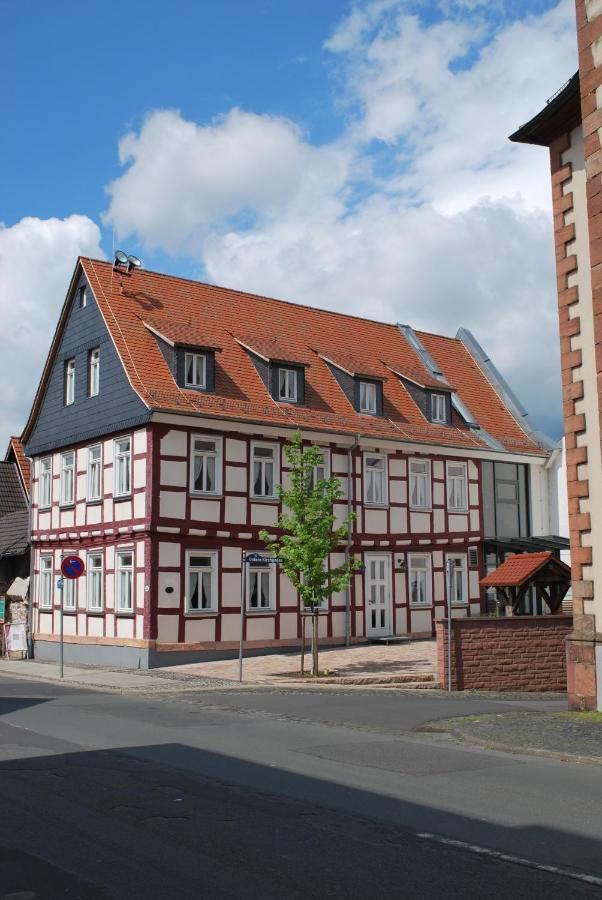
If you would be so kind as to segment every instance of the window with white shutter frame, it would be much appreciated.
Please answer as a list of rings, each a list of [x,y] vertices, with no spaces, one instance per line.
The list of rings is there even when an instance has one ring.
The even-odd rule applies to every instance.
[[[425,554],[408,554],[408,569],[409,601],[411,606],[421,607],[430,606],[432,601],[431,560],[429,555]]]
[[[452,606],[462,606],[468,604],[468,582],[466,560],[465,555],[447,555],[447,585],[451,600]]]
[[[102,494],[102,448],[99,443],[88,448],[87,494],[87,498],[88,502],[100,501]]]
[[[448,509],[451,511],[467,511],[468,507],[467,486],[467,467],[465,463],[447,462],[446,475],[447,473],[447,495]]]
[[[88,375],[88,395],[91,397],[97,396],[99,392],[100,360],[100,348],[95,348],[90,351],[88,361],[89,368]]]
[[[447,424],[446,396],[442,394],[431,394],[431,421],[434,423]]]
[[[193,550],[186,553],[186,610],[188,614],[217,612],[217,553],[213,551]]]
[[[75,452],[73,451],[68,451],[61,454],[60,487],[60,505],[66,506],[74,504]]]
[[[185,386],[200,388],[206,388],[206,358],[205,354],[193,353],[185,353]]]
[[[64,405],[71,405],[74,403],[75,395],[75,359],[71,358],[65,362],[64,379]]]
[[[39,603],[40,609],[51,609],[53,597],[53,556],[40,556],[39,591]]]
[[[286,402],[297,402],[297,372],[293,369],[279,367],[278,372],[278,400]]]
[[[101,553],[89,553],[87,557],[87,607],[90,612],[102,612],[103,608],[103,558]]]
[[[116,497],[129,495],[131,491],[131,437],[127,437],[115,440],[114,447],[115,451],[114,458],[114,496]]]
[[[41,509],[50,507],[52,498],[52,457],[47,457],[40,460],[39,487],[39,508]]]
[[[376,414],[377,410],[377,402],[376,385],[372,382],[360,381],[359,390],[359,397],[360,413]]]
[[[249,565],[247,575],[247,611],[273,610],[275,607],[275,565],[259,566]]]
[[[204,435],[191,435],[191,463],[190,476],[191,480],[190,489],[191,493],[219,495],[222,490],[222,438],[218,436]]]
[[[364,456],[364,503],[371,505],[386,505],[388,501],[387,478],[387,457],[382,454],[372,454],[366,453]]]
[[[133,550],[125,550],[116,552],[115,581],[116,611],[119,613],[131,613],[134,609],[134,593]]]
[[[252,445],[251,486],[251,496],[260,499],[277,499],[276,488],[279,477],[278,455],[279,451],[278,445],[255,442]]]
[[[410,508],[415,509],[430,509],[431,503],[431,475],[430,460],[410,459],[409,464],[409,480]]]
[[[330,454],[328,448],[319,448],[322,455],[322,462],[313,467],[311,475],[311,486],[314,487],[318,482],[327,480],[330,476]]]

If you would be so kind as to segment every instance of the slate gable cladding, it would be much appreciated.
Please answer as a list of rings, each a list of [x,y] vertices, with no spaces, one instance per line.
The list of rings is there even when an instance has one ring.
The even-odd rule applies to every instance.
[[[74,288],[66,323],[47,383],[39,413],[25,447],[27,456],[32,456],[74,443],[116,432],[147,421],[151,414],[130,385],[105,324],[92,291],[88,287],[86,306],[80,309],[78,301],[79,288],[88,284],[83,274]],[[95,347],[100,347],[100,390],[97,396],[88,398],[88,353]],[[68,406],[64,405],[64,368],[66,360],[75,358],[75,402]]]

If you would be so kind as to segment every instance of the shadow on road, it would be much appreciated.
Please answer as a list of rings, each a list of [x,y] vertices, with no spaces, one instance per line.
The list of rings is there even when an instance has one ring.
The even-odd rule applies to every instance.
[[[598,841],[537,826],[508,829],[424,805],[403,802],[347,786],[262,765],[176,743],[27,757],[0,764],[0,796],[5,814],[0,821],[2,893],[29,891],[46,900],[68,896],[88,898],[218,898],[225,897],[298,898],[443,897],[448,898],[525,896],[544,899],[602,896],[602,890],[577,881],[419,839],[403,822],[438,834],[473,835],[477,824],[484,846],[506,846],[527,857],[534,848],[555,848],[558,865],[564,857],[583,870],[602,872],[601,846]]]

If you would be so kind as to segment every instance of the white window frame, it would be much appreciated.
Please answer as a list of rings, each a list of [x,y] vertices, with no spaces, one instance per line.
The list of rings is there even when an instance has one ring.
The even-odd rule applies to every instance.
[[[250,495],[253,499],[260,500],[277,500],[276,487],[280,479],[280,445],[277,443],[258,441],[253,441],[251,445],[250,476]],[[273,450],[272,464],[273,466],[273,494],[256,494],[254,488],[255,479],[254,475],[255,465],[255,452],[257,448],[262,449],[269,449]],[[265,463],[266,459],[260,457],[258,461]],[[262,472],[265,472],[265,466],[262,466]],[[265,480],[264,474],[261,480]]]
[[[40,556],[39,577],[39,584],[38,605],[40,610],[52,610],[53,604],[54,559],[52,554],[45,554]],[[50,564],[47,568],[48,561]]]
[[[446,483],[447,505],[448,510],[452,512],[468,512],[468,483],[467,464],[463,462],[446,461]],[[456,506],[452,501],[456,501],[457,484],[461,484],[462,503]],[[450,474],[451,468],[461,469],[463,474]]]
[[[48,456],[40,459],[38,487],[39,496],[38,509],[46,509],[51,507],[52,503],[52,484],[53,480],[52,465],[52,456]],[[44,467],[47,462],[49,467],[46,470]]]
[[[207,357],[205,353],[185,352],[184,357],[184,383],[186,387],[200,388],[205,389],[207,380]],[[188,381],[189,360],[192,360],[193,366],[193,379],[196,378],[198,380]]]
[[[133,440],[131,436],[126,435],[119,438],[114,439],[113,472],[113,497],[129,497],[132,492],[132,454]],[[118,490],[118,478],[120,469],[118,460],[127,458],[128,485],[127,490]],[[124,451],[119,450],[119,445],[127,440],[129,443],[129,451]]]
[[[431,422],[439,424],[447,424],[447,399],[445,394],[433,393],[430,395],[431,403]]]
[[[122,615],[133,614],[135,607],[135,550],[132,546],[128,548],[119,548],[115,553],[114,590],[115,588],[115,612]],[[130,601],[128,606],[123,605],[123,582],[121,577],[122,573],[129,573],[130,579],[129,597]],[[123,565],[122,558],[126,556],[131,556],[131,563],[128,565]]]
[[[365,414],[376,415],[377,411],[377,386],[374,382],[361,380],[359,382],[359,412]]]
[[[277,371],[278,385],[278,400],[281,402],[287,402],[296,403],[298,400],[298,392],[297,379],[298,373],[296,369],[279,366]],[[284,396],[282,392],[281,376],[284,375]]]
[[[89,551],[87,554],[86,564],[87,570],[87,595],[86,599],[87,603],[87,612],[100,613],[104,611],[104,561],[102,552],[98,551]],[[99,605],[92,605],[92,601],[94,597],[94,592],[92,586],[98,582],[99,587]],[[100,566],[91,564],[94,558],[100,558]]]
[[[310,478],[310,483],[313,489],[320,480],[328,480],[330,477],[330,449],[328,448],[318,447],[323,456],[323,463],[313,467]],[[318,469],[323,469],[323,475],[321,478],[318,474]]]
[[[96,347],[89,351],[88,366],[88,396],[93,397],[98,396],[99,392],[100,374],[100,348]]]
[[[75,366],[76,362],[75,358],[71,358],[64,361],[64,406],[73,405],[75,398]]]
[[[446,554],[446,582],[448,593],[452,591],[452,607],[461,608],[468,606],[469,602],[469,585],[468,578],[467,557],[465,553],[463,554]],[[458,575],[460,576],[462,589],[463,599],[460,601],[454,600],[455,590]],[[448,566],[450,561],[460,561],[462,566],[453,568],[450,582],[449,570]]]
[[[87,303],[87,290],[85,285],[81,285],[78,290],[78,305],[80,309],[86,308]]]
[[[218,595],[218,552],[200,549],[194,549],[192,550],[187,550],[185,556],[185,614],[189,616],[208,614],[216,614],[219,608]],[[211,592],[211,607],[194,609],[190,608],[190,576],[193,571],[203,573],[209,571],[211,576],[210,588]],[[192,566],[190,560],[194,557],[207,557],[211,558],[211,565],[208,567],[202,567]]]
[[[73,579],[63,578],[64,583],[62,595],[64,611],[71,612],[75,612],[77,608],[77,596],[76,583],[78,579]]]
[[[386,454],[376,453],[364,452],[363,456],[364,478],[364,504],[370,506],[376,506],[380,507],[388,505],[388,458]],[[382,487],[382,495],[380,499],[369,499],[368,492],[368,474],[369,468],[376,472],[382,472],[381,489]],[[368,459],[379,460],[382,462],[382,468],[368,467]]]
[[[252,614],[259,613],[274,612],[276,609],[276,567],[274,564],[266,565],[258,565],[246,564],[247,572],[246,577],[247,581],[246,590],[246,608],[247,612]],[[251,588],[252,576],[261,573],[266,574],[268,578],[269,606],[251,606]]]
[[[408,562],[408,603],[411,608],[416,609],[423,609],[432,607],[432,562],[430,554],[424,553],[412,553],[407,556]],[[412,577],[415,572],[424,572],[425,584],[425,598],[424,602],[417,602],[412,599]],[[425,561],[426,565],[415,565],[417,560]]]
[[[87,450],[87,502],[96,502],[102,500],[103,484],[103,449],[101,443],[89,446]],[[92,477],[92,465],[96,463],[98,470],[98,492],[94,495],[91,488],[93,480]],[[98,460],[92,460],[91,453],[97,449],[99,452]]]
[[[190,444],[190,459],[189,490],[191,494],[203,496],[220,496],[222,492],[223,452],[223,438],[217,435],[211,434],[196,433],[191,435]],[[211,457],[215,459],[215,481],[214,490],[206,490],[195,488],[195,460],[198,455],[205,458]],[[208,450],[199,450],[195,449],[195,440],[204,441],[210,441],[215,443],[215,449],[213,452]]]
[[[61,453],[60,460],[60,506],[68,507],[74,505],[75,501],[75,481],[76,475],[75,470],[76,454],[74,450],[69,450]],[[66,496],[66,487],[70,482],[70,496]],[[71,456],[72,460],[70,465],[66,464],[66,458]],[[70,480],[66,475],[70,474]]]
[[[418,458],[410,458],[408,462],[408,487],[409,495],[408,499],[410,509],[417,510],[430,510],[432,501],[432,469],[430,459]],[[413,479],[417,478],[425,479],[425,500],[424,504],[413,503]],[[415,462],[421,465],[426,464],[426,472],[412,472],[412,467]]]

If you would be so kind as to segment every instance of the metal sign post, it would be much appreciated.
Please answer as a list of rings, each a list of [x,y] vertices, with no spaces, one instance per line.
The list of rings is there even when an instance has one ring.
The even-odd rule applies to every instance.
[[[241,604],[240,627],[239,660],[239,682],[242,683],[243,677],[243,652],[244,636],[245,622],[246,600],[246,572],[247,554],[243,549],[242,555],[241,576]]]
[[[75,580],[85,573],[85,563],[80,557],[73,555],[65,557],[61,555],[61,571],[62,577],[56,582],[60,593],[60,678],[64,678],[64,578]]]
[[[451,647],[452,629],[452,578],[453,564],[452,560],[448,559],[447,564],[447,614],[448,622],[447,626],[448,638],[447,669],[447,686],[448,692],[452,691],[451,673],[452,671],[452,651]]]
[[[239,675],[238,680],[242,684],[243,676],[243,660],[244,638],[247,587],[246,568],[247,564],[260,566],[274,564],[281,565],[283,561],[280,557],[272,557],[264,556],[256,552],[247,554],[245,550],[242,553],[241,578],[241,604],[240,627],[239,652]]]

